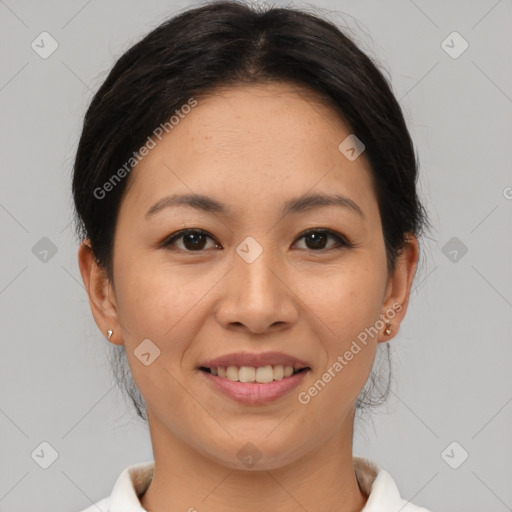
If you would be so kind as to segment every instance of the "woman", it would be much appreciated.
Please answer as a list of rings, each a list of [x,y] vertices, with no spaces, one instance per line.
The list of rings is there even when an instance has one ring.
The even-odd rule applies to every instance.
[[[120,57],[88,108],[74,166],[73,189],[80,240],[79,264],[97,326],[126,359],[133,379],[125,383],[139,415],[148,421],[155,460],[132,465],[122,472],[110,496],[86,510],[133,511],[207,510],[212,511],[426,511],[402,499],[393,478],[376,463],[352,455],[355,411],[374,402],[364,383],[378,381],[372,370],[378,347],[387,348],[405,315],[419,256],[418,238],[427,221],[416,191],[417,167],[413,146],[400,109],[385,79],[366,55],[331,23],[295,9],[253,9],[238,2],[217,2],[182,13],[159,26]]]

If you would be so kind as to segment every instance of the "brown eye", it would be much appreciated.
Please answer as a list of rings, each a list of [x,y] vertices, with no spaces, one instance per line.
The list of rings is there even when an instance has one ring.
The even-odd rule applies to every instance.
[[[188,229],[177,232],[163,242],[162,247],[171,247],[173,246],[178,249],[190,252],[198,252],[206,249],[207,239],[213,240],[213,238],[205,232],[201,230]],[[218,244],[214,243],[214,247],[218,247]],[[176,242],[181,242],[181,244],[176,245]]]
[[[211,248],[222,248],[207,232],[196,229],[187,229],[176,232],[164,241],[161,246],[165,248],[181,250],[187,252],[199,252]],[[354,246],[343,236],[331,230],[319,229],[312,229],[302,234],[298,239],[304,239],[306,243],[305,249],[317,252],[324,250],[347,248]],[[329,238],[334,240],[334,244],[327,246]],[[207,247],[209,238],[214,244]]]
[[[303,238],[306,242],[306,249],[316,251],[334,249],[345,247],[353,247],[348,240],[337,233],[330,230],[313,229],[302,234],[299,239]],[[325,247],[329,238],[334,239],[336,243],[329,247]]]

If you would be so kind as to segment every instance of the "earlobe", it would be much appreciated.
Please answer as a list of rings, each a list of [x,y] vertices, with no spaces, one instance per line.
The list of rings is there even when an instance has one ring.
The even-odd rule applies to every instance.
[[[120,332],[120,329],[116,329],[119,325],[119,321],[115,296],[111,290],[112,286],[106,274],[106,271],[98,265],[91,248],[89,240],[85,240],[80,246],[78,252],[78,262],[83,281],[87,292],[92,313],[98,327],[104,336],[107,335],[109,341],[114,344],[122,344],[123,340],[117,336],[113,339],[112,335],[108,336],[108,330]]]
[[[383,320],[386,324],[383,334],[384,338],[377,341],[382,342],[389,341],[390,329],[395,336],[404,317],[408,306],[411,288],[416,272],[419,255],[419,250],[417,238],[413,235],[406,236],[406,243],[404,247],[397,257],[396,267],[392,275],[389,277],[386,289],[386,294],[383,305],[382,316]]]

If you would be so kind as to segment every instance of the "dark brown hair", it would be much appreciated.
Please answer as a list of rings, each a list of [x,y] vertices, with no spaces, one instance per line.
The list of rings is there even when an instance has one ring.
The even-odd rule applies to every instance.
[[[216,1],[181,13],[159,25],[120,57],[93,98],[86,114],[74,164],[72,187],[75,207],[76,232],[79,240],[89,239],[96,260],[105,270],[109,278],[113,279],[113,247],[117,216],[122,198],[130,179],[129,175],[114,186],[105,200],[93,192],[106,183],[146,141],[156,127],[164,123],[191,98],[207,95],[219,87],[270,82],[287,82],[310,90],[335,111],[365,145],[365,155],[370,165],[380,213],[389,272],[394,270],[398,254],[405,244],[408,232],[419,236],[429,221],[417,195],[417,162],[412,142],[400,107],[386,79],[369,57],[335,25],[316,15],[293,8],[252,7],[236,1]],[[143,399],[121,363],[119,351],[115,374],[125,386],[140,417],[145,417]],[[358,399],[357,408],[382,403],[383,399],[375,400],[366,388]],[[380,379],[372,373],[369,382],[372,388]],[[381,396],[387,398],[389,384]],[[387,350],[389,362],[389,343],[385,343]]]

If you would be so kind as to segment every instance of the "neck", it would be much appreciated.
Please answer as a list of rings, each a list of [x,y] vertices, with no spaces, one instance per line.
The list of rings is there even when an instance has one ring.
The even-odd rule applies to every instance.
[[[213,512],[260,512],[264,510],[273,510],[281,512],[295,512],[299,510],[330,512],[361,512],[368,498],[359,487],[355,473],[352,452],[352,436],[353,418],[349,419],[351,427],[347,434],[334,436],[318,449],[311,451],[289,464],[271,469],[251,469],[243,470],[231,468],[203,455],[163,429],[154,419],[150,419],[148,414],[155,461],[152,481],[141,500],[142,506],[149,512],[164,512],[206,510]]]

